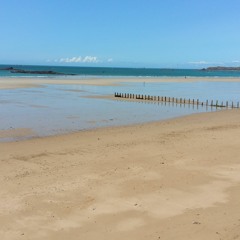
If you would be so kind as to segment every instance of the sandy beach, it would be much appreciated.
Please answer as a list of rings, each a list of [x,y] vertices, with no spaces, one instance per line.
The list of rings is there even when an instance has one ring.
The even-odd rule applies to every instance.
[[[240,235],[240,208],[239,204],[240,184],[240,160],[239,155],[240,137],[240,110],[227,110],[222,112],[197,114],[167,121],[123,127],[105,128],[58,136],[35,139],[20,142],[0,143],[0,169],[1,173],[0,188],[0,238],[5,240],[26,239],[83,239],[87,240],[98,239],[183,239],[238,239]]]
[[[84,85],[107,86],[114,86],[118,85],[122,83],[141,82],[150,83],[173,82],[196,82],[200,81],[202,82],[206,81],[211,82],[240,82],[240,78],[234,77],[235,78],[228,77],[230,78],[224,77],[218,78],[208,77],[186,77],[188,78],[180,77],[165,77],[157,78],[159,77],[153,78],[140,77],[132,78],[134,77],[116,78],[90,78],[86,79],[82,78],[71,79],[67,78],[26,78],[23,77],[19,78],[0,78],[0,89],[28,88],[31,87],[39,87],[45,84],[52,84],[57,85],[55,84],[72,85]]]
[[[1,27],[0,50],[0,240],[240,240],[240,48],[239,17],[240,1],[127,1],[1,1],[0,13]]]
[[[196,114],[164,121],[126,126],[108,127],[83,131],[62,135],[37,138],[32,128],[13,128],[0,131],[0,138],[33,138],[28,140],[0,143],[0,197],[0,239],[8,240],[23,239],[82,239],[86,240],[135,239],[236,239],[240,238],[240,209],[238,197],[240,193],[240,137],[240,110],[228,110],[217,112]],[[115,86],[133,82],[163,82],[230,81],[239,82],[240,78],[155,78],[73,79],[1,78],[0,89],[33,88],[41,88],[46,84],[108,86]],[[85,96],[92,98],[100,98],[113,99],[109,96]]]

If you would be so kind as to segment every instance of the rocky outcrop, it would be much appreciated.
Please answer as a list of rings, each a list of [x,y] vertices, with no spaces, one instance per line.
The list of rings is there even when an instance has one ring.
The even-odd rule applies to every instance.
[[[77,75],[75,74],[68,74],[52,71],[50,70],[46,71],[42,70],[44,71],[39,71],[27,70],[19,69],[11,67],[6,67],[8,68],[4,68],[0,69],[1,70],[6,70],[11,72],[12,73],[30,74],[37,74],[52,75]]]
[[[216,66],[218,67],[212,67],[204,68],[201,70],[206,71],[240,71],[240,67],[228,67]]]

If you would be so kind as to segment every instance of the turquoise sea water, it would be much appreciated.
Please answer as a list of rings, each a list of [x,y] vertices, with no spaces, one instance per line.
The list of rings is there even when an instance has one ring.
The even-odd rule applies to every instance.
[[[166,76],[171,77],[171,76],[178,77],[182,76],[203,77],[208,77],[206,76],[215,77],[240,77],[240,71],[203,71],[199,69],[161,69],[153,68],[155,69],[147,68],[117,68],[95,67],[79,67],[45,66],[38,66],[16,65],[0,65],[0,69],[9,67],[13,67],[19,69],[34,71],[53,71],[66,74],[75,74],[78,76],[126,76],[124,77],[130,76],[134,76],[139,77],[143,76],[156,77],[162,77]],[[30,74],[12,73],[9,71],[5,71],[1,70],[0,73],[0,77],[6,76],[10,77],[33,76],[38,76],[45,77],[43,76],[52,77],[57,77],[54,75],[42,75]]]

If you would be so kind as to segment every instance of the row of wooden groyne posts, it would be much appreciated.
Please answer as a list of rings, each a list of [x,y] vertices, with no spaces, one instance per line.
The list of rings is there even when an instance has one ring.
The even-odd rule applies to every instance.
[[[206,100],[206,102],[200,101],[198,100],[200,99],[192,99],[178,98],[162,96],[155,96],[138,94],[124,93],[119,93],[115,92],[114,95],[115,98],[134,99],[139,100],[153,101],[158,102],[166,102],[180,104],[185,104],[201,106],[207,106],[219,108],[239,108],[239,102],[235,103],[233,101],[231,102],[225,101],[227,102],[219,102],[218,100],[214,101],[212,100],[210,101]]]

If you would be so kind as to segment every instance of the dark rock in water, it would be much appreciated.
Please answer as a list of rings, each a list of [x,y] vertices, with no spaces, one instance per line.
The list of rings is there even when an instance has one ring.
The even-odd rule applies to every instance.
[[[5,68],[1,68],[0,70],[8,70],[6,71],[14,70],[14,68],[12,67],[9,67]]]
[[[62,75],[62,73],[60,73],[52,71],[34,71],[26,70],[18,69],[14,69],[9,72],[13,73],[17,73],[28,74],[57,74]]]
[[[77,74],[73,74],[69,73],[70,74],[61,73],[49,70],[47,71],[41,71],[27,70],[19,69],[11,67],[6,67],[8,68],[4,68],[0,69],[1,70],[6,70],[11,72],[12,73],[30,74],[38,74],[53,75],[75,75]]]
[[[211,67],[200,69],[203,71],[240,71],[240,67],[226,67],[218,66],[216,67]]]

